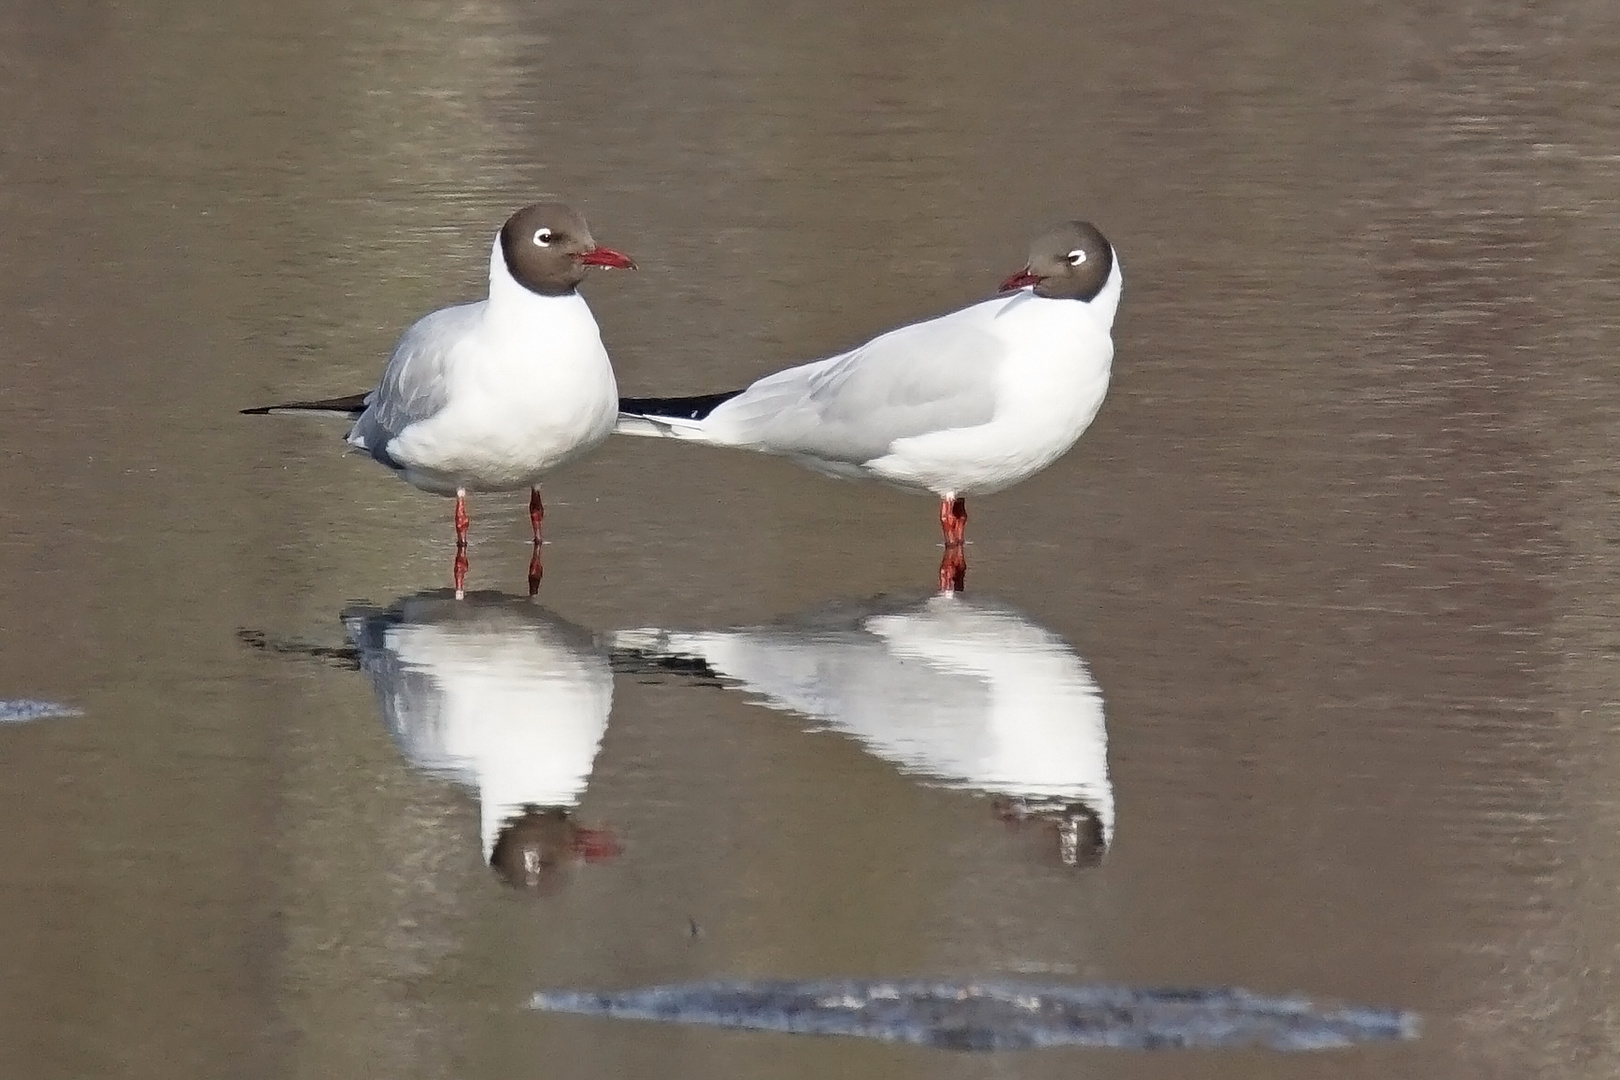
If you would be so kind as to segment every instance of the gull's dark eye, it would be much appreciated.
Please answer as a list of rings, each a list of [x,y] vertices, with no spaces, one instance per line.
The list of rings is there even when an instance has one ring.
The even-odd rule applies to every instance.
[[[1067,262],[1072,266],[1078,266],[1086,261],[1086,255],[1083,250],[1077,249],[1067,254]]]
[[[546,247],[550,245],[552,238],[552,230],[548,228],[543,227],[535,231],[532,239],[534,244],[541,247]]]

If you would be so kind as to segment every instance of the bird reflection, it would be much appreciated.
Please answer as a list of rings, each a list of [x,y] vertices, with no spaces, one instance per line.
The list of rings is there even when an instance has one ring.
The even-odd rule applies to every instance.
[[[711,677],[753,695],[766,706],[798,713],[858,741],[866,751],[927,782],[990,794],[999,817],[1013,825],[1035,825],[1055,832],[1056,856],[1068,866],[1090,866],[1100,861],[1113,839],[1114,801],[1107,770],[1105,721],[1101,693],[1084,662],[1065,641],[1012,609],[984,599],[946,591],[921,601],[881,601],[840,605],[766,627],[690,632],[661,629],[622,630],[614,638],[616,660]]]
[[[583,794],[607,726],[612,698],[610,662],[591,634],[522,599],[477,592],[458,602],[448,590],[403,598],[387,609],[351,608],[342,616],[360,665],[374,683],[387,727],[407,759],[418,768],[453,779],[479,792],[483,857],[505,882],[546,893],[560,886],[570,865],[612,857],[619,849],[608,831],[584,827],[572,815]]]

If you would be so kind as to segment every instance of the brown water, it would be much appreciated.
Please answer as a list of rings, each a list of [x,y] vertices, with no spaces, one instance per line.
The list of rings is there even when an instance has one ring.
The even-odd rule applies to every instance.
[[[1,696],[66,700],[86,715],[0,727],[0,1075],[21,1077],[968,1076],[1450,1077],[1613,1076],[1620,1014],[1620,713],[1612,431],[1616,389],[1620,9],[1601,3],[1044,4],[410,3],[14,3],[0,8],[0,372]],[[1037,479],[973,506],[970,596],[1014,608],[1088,664],[1106,707],[1114,841],[1097,866],[1066,867],[1041,829],[1004,825],[989,794],[927,785],[875,751],[702,680],[622,673],[577,820],[611,829],[619,857],[575,865],[542,897],[509,890],[483,864],[477,794],[406,763],[361,673],[242,646],[237,629],[337,648],[351,599],[387,604],[447,580],[449,507],[340,452],[340,424],[237,416],[245,404],[366,387],[401,327],[426,309],[477,295],[495,223],[539,192],[565,194],[644,269],[587,287],[627,393],[715,390],[988,294],[1050,219],[1086,215],[1115,241],[1127,274],[1112,395],[1078,449]],[[546,609],[588,630],[746,626],[930,583],[939,551],[931,504],[745,455],[620,439],[549,483]],[[1419,1042],[1312,1056],[1071,1051],[991,1057],[538,1015],[519,1007],[540,986],[622,986],[702,977],[1020,973],[1071,981],[1235,985],[1413,1007],[1427,1020]],[[522,592],[527,526],[517,497],[476,503],[472,585]]]

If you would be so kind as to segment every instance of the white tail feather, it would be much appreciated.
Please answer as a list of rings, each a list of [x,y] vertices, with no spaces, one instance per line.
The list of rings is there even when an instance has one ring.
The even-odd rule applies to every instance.
[[[673,417],[664,417],[620,412],[614,430],[616,434],[651,437],[671,437],[707,441],[704,421]]]

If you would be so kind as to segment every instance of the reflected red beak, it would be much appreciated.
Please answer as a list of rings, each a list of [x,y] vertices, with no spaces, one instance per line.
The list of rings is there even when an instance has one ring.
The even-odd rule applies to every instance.
[[[572,844],[573,851],[588,862],[605,861],[616,857],[622,853],[622,849],[610,831],[604,829],[586,828],[582,827],[577,831]]]
[[[626,255],[605,247],[599,246],[577,256],[578,261],[586,265],[622,269],[636,269],[636,264]]]
[[[1006,279],[1001,285],[999,291],[1004,292],[1020,289],[1027,286],[1039,284],[1043,279],[1032,273],[1027,267]]]

